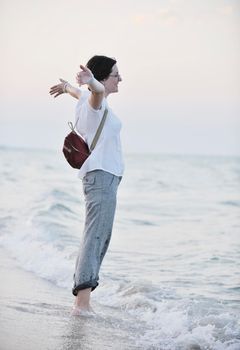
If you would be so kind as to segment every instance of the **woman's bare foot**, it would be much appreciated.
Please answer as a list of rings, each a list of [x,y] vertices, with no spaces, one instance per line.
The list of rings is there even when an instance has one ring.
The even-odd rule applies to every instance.
[[[96,315],[96,314],[92,307],[90,305],[89,308],[82,308],[75,305],[74,305],[71,312],[71,316],[91,316]]]
[[[73,308],[71,314],[73,316],[88,316],[96,314],[90,305],[90,298],[91,288],[86,288],[88,289],[79,290],[78,294],[77,294]]]

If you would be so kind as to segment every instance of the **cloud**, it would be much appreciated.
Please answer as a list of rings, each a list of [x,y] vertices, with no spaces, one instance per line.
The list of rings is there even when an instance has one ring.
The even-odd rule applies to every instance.
[[[173,25],[177,22],[177,18],[176,11],[175,11],[171,9],[166,9],[160,9],[156,14],[157,20],[161,22],[162,24],[169,25]]]
[[[232,14],[233,12],[233,7],[231,5],[228,5],[221,7],[217,9],[217,12],[223,15],[228,16]]]
[[[154,12],[142,13],[138,13],[134,15],[133,15],[132,19],[135,24],[140,25],[145,25],[151,23],[158,23],[164,25],[174,25],[177,21],[177,17],[176,12],[171,9],[166,8],[162,8]]]
[[[138,13],[133,16],[133,22],[136,24],[141,25],[146,24],[152,21],[153,19],[153,15],[151,14],[146,14]]]

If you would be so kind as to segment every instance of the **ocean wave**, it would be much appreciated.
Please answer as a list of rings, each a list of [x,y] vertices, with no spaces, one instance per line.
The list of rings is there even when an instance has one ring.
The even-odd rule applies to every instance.
[[[71,213],[73,214],[74,212],[70,207],[61,203],[56,203],[52,204],[49,208],[49,211],[50,213],[55,212],[60,213],[64,212],[62,213]]]
[[[236,200],[230,200],[232,201],[228,200],[230,201],[224,201],[220,202],[220,204],[228,206],[239,207],[240,207],[240,201]]]
[[[51,204],[45,205],[44,209],[39,207],[34,209],[31,214],[32,220],[34,222],[38,222],[38,224],[40,224],[46,222],[53,222],[57,219],[58,224],[64,226],[66,225],[66,222],[69,226],[68,218],[71,221],[75,220],[79,220],[79,214],[76,209],[64,204],[60,203],[53,203]]]
[[[16,261],[21,268],[32,272],[38,276],[47,280],[57,285],[58,286],[67,288],[72,282],[73,268],[74,264],[73,253],[74,251],[71,246],[64,250],[58,247],[58,244],[55,245],[48,242],[41,241],[38,237],[33,238],[33,232],[22,232],[16,237],[10,237],[7,235],[0,237],[0,245],[5,248]]]
[[[80,198],[76,195],[71,194],[69,190],[68,191],[64,191],[57,188],[53,188],[49,193],[49,197],[52,197],[58,200],[60,199],[65,202],[66,201],[72,203],[81,203],[81,202]]]
[[[134,224],[146,226],[157,226],[157,224],[152,221],[137,219],[132,219],[130,220],[132,224]]]
[[[194,349],[237,350],[240,343],[240,335],[238,325],[238,315],[234,310],[230,313],[225,311],[222,303],[212,299],[205,299],[201,300],[201,297],[189,298],[183,298],[177,295],[175,289],[164,289],[164,287],[157,287],[147,282],[134,280],[134,282],[124,281],[119,282],[118,286],[107,283],[104,284],[98,294],[98,300],[104,305],[124,310],[146,325],[142,335],[135,343],[141,349],[149,349],[179,350]]]

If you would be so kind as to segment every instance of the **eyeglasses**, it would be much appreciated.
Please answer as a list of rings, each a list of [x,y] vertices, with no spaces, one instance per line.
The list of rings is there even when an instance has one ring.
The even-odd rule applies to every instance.
[[[116,78],[120,78],[120,74],[118,73],[114,74],[110,74],[109,76],[115,77]]]

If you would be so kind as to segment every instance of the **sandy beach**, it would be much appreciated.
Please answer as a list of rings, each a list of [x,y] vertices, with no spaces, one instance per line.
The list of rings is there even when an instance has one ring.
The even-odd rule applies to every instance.
[[[93,304],[98,315],[91,317],[70,317],[70,311],[72,306],[73,298],[66,290],[55,286],[51,283],[35,276],[33,273],[24,271],[15,264],[14,260],[9,257],[5,251],[1,249],[0,273],[1,277],[0,308],[1,317],[0,324],[1,333],[0,338],[0,349],[3,350],[39,350],[48,349],[46,350],[59,349],[63,350],[96,349],[136,349],[128,335],[128,329],[124,329],[124,316],[120,321],[111,309],[112,318],[109,323],[109,310],[105,310],[108,314],[108,320],[104,319],[104,308]]]

